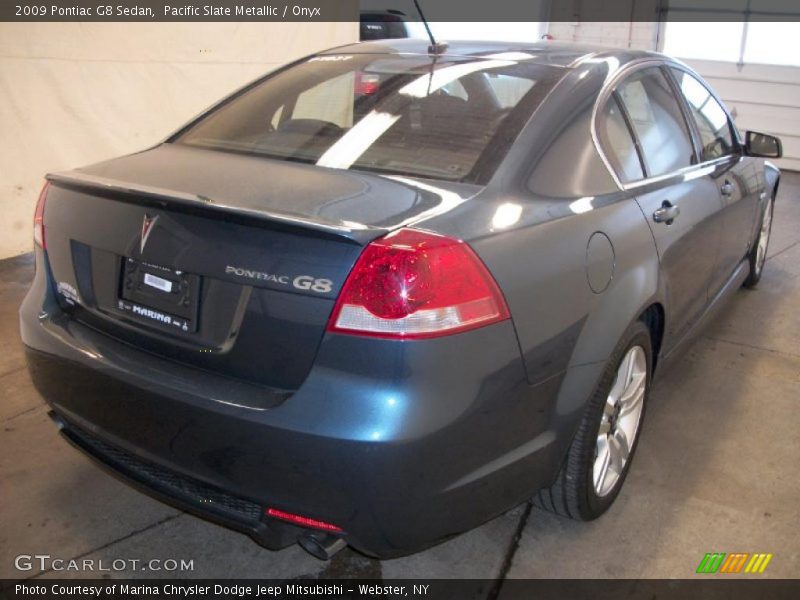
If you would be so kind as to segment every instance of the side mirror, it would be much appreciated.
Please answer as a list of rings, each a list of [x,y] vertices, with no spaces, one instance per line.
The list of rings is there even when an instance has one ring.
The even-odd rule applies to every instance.
[[[745,151],[748,156],[772,158],[778,158],[782,157],[782,145],[780,139],[772,135],[751,131],[747,131],[745,137]]]

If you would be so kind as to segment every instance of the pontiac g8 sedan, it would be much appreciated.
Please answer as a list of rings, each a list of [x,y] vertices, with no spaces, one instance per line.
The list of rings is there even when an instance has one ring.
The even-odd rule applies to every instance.
[[[766,134],[739,131],[713,90],[687,66],[659,54],[554,44],[451,43],[447,49],[411,39],[343,46],[291,63],[230,96],[152,149],[80,169],[49,174],[35,213],[36,277],[19,313],[32,376],[63,436],[109,469],[167,502],[249,534],[272,550],[296,543],[325,559],[347,545],[372,556],[391,557],[415,551],[471,528],[529,499],[565,517],[587,521],[603,514],[619,494],[636,449],[653,379],[727,297],[759,282],[764,266],[780,172],[767,159],[781,156],[780,140]]]

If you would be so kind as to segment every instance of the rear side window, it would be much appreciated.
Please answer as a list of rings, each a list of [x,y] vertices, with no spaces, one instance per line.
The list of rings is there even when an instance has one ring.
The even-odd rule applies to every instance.
[[[268,77],[210,112],[169,141],[182,144],[342,169],[355,169],[397,175],[417,176],[482,184],[489,180],[529,118],[564,72],[558,68],[520,60],[412,55],[353,54],[314,57]]]
[[[667,79],[659,67],[638,70],[616,88],[620,100],[624,105],[630,120],[631,126],[640,144],[648,176],[656,176],[668,173],[692,164],[694,155],[691,139],[679,104]]]
[[[465,89],[463,85],[458,79],[447,84],[441,88],[441,92],[449,96],[454,96],[469,101],[469,95]]]
[[[291,119],[312,119],[332,123],[341,129],[352,126],[355,74],[350,72],[325,81],[299,94],[296,99],[291,115]]]
[[[601,114],[598,115],[598,133],[606,150],[606,154],[620,180],[624,182],[630,182],[644,177],[639,156],[629,129],[625,121],[615,96],[612,96],[606,104]]]
[[[733,138],[727,114],[723,108],[702,83],[688,73],[679,69],[671,68],[683,95],[686,100],[698,129],[702,145],[702,160],[709,160],[732,154],[734,149]]]
[[[505,109],[515,106],[528,92],[535,82],[525,78],[493,73],[487,75],[486,79],[494,94],[500,106]]]

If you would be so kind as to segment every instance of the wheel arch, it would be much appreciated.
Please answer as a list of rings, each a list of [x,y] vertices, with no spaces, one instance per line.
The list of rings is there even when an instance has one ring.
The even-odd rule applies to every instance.
[[[650,331],[652,350],[652,366],[654,374],[657,366],[664,335],[666,319],[664,307],[662,303],[658,302],[654,302],[643,311],[638,319],[645,323]]]
[[[765,161],[764,166],[764,173],[766,188],[772,190],[773,194],[773,199],[777,196],[780,180],[781,173],[777,166],[768,161]]]

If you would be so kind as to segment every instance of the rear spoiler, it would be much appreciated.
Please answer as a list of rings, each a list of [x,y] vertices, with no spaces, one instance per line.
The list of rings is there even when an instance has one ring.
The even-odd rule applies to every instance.
[[[311,230],[329,237],[341,238],[363,245],[388,232],[388,230],[350,222],[345,225],[304,218],[296,215],[245,207],[229,205],[201,195],[138,184],[129,183],[74,171],[50,173],[45,178],[57,186],[88,192],[123,201],[147,204],[152,206],[207,216],[209,212],[218,213],[228,220],[245,221],[250,224],[254,223],[273,224],[293,229]]]

